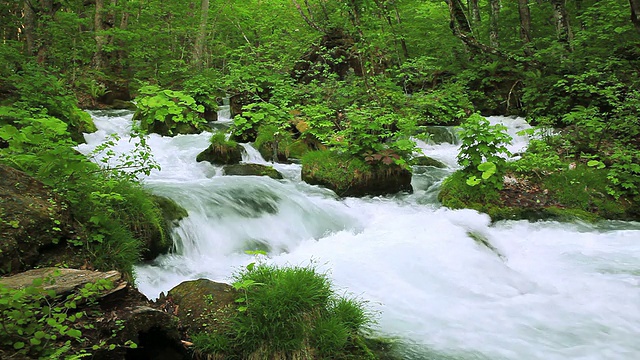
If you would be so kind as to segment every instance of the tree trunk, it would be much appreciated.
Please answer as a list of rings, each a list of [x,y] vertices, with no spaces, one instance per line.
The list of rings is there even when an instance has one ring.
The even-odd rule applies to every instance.
[[[501,4],[500,6],[500,0],[490,0],[490,5],[491,9],[490,16],[490,45],[495,48],[499,48],[499,17]]]
[[[631,20],[634,25],[635,29],[640,33],[640,0],[629,0],[630,4],[631,12]]]
[[[195,45],[193,57],[193,63],[197,69],[201,69],[203,66],[203,62],[205,43],[207,30],[209,7],[209,0],[201,0],[201,11],[200,24],[198,33],[197,37],[195,41]]]
[[[95,0],[94,30],[95,36],[96,50],[93,57],[93,62],[94,68],[99,70],[103,68],[104,63],[103,48],[107,41],[106,37],[104,33],[104,0]]]
[[[566,50],[570,52],[573,50],[572,46],[573,34],[569,23],[569,19],[567,11],[565,5],[565,0],[550,0],[553,7],[554,17],[556,25],[556,30],[558,41],[563,44]]]
[[[520,21],[520,37],[525,48],[525,52],[528,56],[531,52],[528,46],[531,42],[531,18],[528,0],[518,0],[518,6]]]
[[[35,36],[36,18],[36,14],[34,9],[32,6],[30,1],[26,0],[24,3],[24,23],[23,21],[25,39],[27,47],[27,55],[35,55]]]
[[[409,54],[407,46],[404,37],[400,37],[400,41],[403,53],[404,58],[407,59],[409,58]],[[400,27],[401,23],[401,19],[399,11],[395,3],[393,5],[395,13],[397,23]]]

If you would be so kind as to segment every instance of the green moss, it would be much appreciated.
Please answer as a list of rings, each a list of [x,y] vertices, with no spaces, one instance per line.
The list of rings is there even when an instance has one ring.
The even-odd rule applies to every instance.
[[[365,179],[372,171],[372,166],[360,159],[338,154],[329,150],[317,151],[307,153],[302,159],[302,174],[303,180],[314,184],[318,184],[326,186],[332,189],[339,194],[344,193],[350,189],[354,183]]]
[[[339,154],[330,150],[308,152],[302,159],[302,180],[310,184],[326,186],[341,196],[351,196],[380,195],[396,193],[402,191],[412,191],[411,182],[411,172],[395,164],[387,165],[382,164],[370,165],[360,158],[343,154]]]
[[[501,190],[468,186],[466,182],[466,175],[461,171],[456,172],[444,181],[438,198],[444,206],[454,209],[469,208],[488,214],[494,221],[524,219],[532,221],[543,220],[571,221],[577,219],[592,222],[604,219],[637,220],[638,214],[633,201],[622,198],[616,199],[606,193],[607,178],[606,170],[579,165],[574,169],[569,170],[568,166],[544,176],[539,173],[521,171],[513,175],[526,184],[521,188]],[[516,207],[513,199],[525,198]]]

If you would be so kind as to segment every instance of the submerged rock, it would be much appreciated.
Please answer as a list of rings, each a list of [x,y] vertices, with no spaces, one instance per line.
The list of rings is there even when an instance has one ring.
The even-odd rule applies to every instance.
[[[223,171],[225,175],[252,176],[267,176],[274,179],[284,179],[281,173],[272,167],[270,166],[259,164],[236,164],[234,165],[227,165],[223,167]]]

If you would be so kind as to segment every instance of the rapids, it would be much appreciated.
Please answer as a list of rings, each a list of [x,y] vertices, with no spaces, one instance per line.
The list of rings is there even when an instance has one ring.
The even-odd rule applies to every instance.
[[[436,197],[441,180],[456,169],[457,145],[419,143],[425,154],[447,163],[449,169],[415,168],[413,181],[414,193],[383,197],[338,199],[331,191],[300,182],[300,165],[273,164],[286,178],[279,181],[264,177],[220,176],[221,169],[206,163],[195,163],[195,156],[208,146],[209,133],[168,138],[152,134],[147,138],[160,169],[142,180],[150,191],[173,199],[190,212],[173,234],[175,251],[136,268],[137,286],[152,299],[185,280],[205,277],[227,283],[238,269],[255,259],[243,251],[256,248],[269,251],[268,263],[304,265],[311,263],[328,273],[338,290],[365,301],[378,320],[372,331],[379,336],[397,338],[403,345],[403,359],[537,359],[632,360],[640,357],[640,223],[606,222],[599,224],[511,221],[492,224],[487,216],[470,210],[451,211],[438,205]],[[99,131],[85,135],[87,143],[77,149],[87,154],[113,132],[123,137],[113,149],[122,153],[134,148],[128,136],[131,125],[131,112],[91,112]],[[506,124],[512,134],[528,126],[520,119],[494,117],[489,120]],[[249,143],[244,161],[266,163]],[[526,146],[526,138],[516,137],[510,149],[515,152]],[[479,236],[489,241],[493,250],[473,240]],[[230,125],[223,116],[217,127]]]

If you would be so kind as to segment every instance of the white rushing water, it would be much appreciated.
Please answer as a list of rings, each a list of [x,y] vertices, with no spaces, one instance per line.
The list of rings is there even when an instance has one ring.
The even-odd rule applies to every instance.
[[[148,140],[162,169],[143,180],[152,192],[172,198],[190,212],[175,231],[176,252],[136,268],[138,288],[153,299],[184,280],[204,277],[227,282],[236,270],[255,259],[244,253],[244,249],[269,249],[269,263],[307,266],[310,262],[329,273],[339,291],[364,299],[379,318],[374,330],[379,335],[396,337],[408,345],[403,356],[408,359],[590,359],[640,359],[640,223],[607,222],[597,226],[577,223],[509,221],[491,225],[488,216],[469,210],[453,211],[440,207],[435,199],[439,182],[455,168],[456,144],[420,145],[426,154],[448,163],[450,169],[416,168],[414,172],[414,193],[387,197],[337,199],[331,191],[300,182],[299,165],[274,164],[286,177],[279,181],[263,177],[220,176],[221,170],[207,163],[195,163],[195,156],[207,147],[210,133],[169,138],[151,135]],[[122,152],[133,148],[127,137],[131,115],[126,113],[92,113],[99,131],[86,136],[88,144],[79,147],[86,154],[113,131],[123,136],[115,149]],[[492,123],[503,121],[511,130],[526,127],[522,120],[494,117]],[[254,149],[245,144],[248,151],[243,161],[265,162]],[[473,240],[469,233],[486,238],[495,249],[491,250]],[[526,139],[517,138],[511,148],[514,153],[526,145]]]

